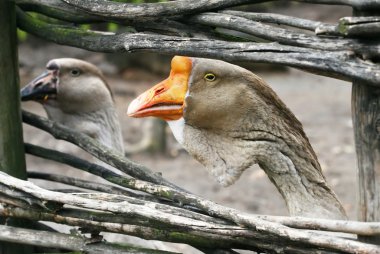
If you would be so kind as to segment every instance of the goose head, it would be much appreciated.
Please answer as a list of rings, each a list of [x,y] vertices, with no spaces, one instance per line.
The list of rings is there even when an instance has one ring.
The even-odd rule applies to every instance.
[[[102,108],[109,107],[113,105],[112,95],[103,75],[97,67],[87,62],[78,59],[66,58],[61,58],[49,61],[46,67],[46,71],[26,85],[21,91],[21,98],[23,101],[34,100],[46,105],[59,108],[63,111],[69,113],[84,113],[98,110]]]
[[[172,59],[170,74],[168,78],[142,94],[130,103],[127,114],[132,117],[143,117],[152,116],[161,118],[167,121],[178,142],[215,177],[218,182],[224,186],[231,185],[241,176],[243,172],[254,164],[259,164],[283,196],[292,215],[343,218],[344,211],[332,190],[327,185],[316,156],[303,130],[302,125],[264,80],[250,71],[235,65],[222,61],[210,59],[177,56]]]
[[[32,100],[41,103],[46,111],[49,119],[62,123],[75,130],[91,136],[106,145],[117,149],[123,152],[123,145],[119,123],[117,116],[111,91],[101,71],[95,66],[85,61],[71,58],[61,58],[49,61],[46,67],[46,71],[34,79],[21,90],[21,101],[27,101]]]

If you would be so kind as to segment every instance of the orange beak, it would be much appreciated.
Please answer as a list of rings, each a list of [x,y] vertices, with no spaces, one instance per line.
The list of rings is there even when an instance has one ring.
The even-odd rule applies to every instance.
[[[127,114],[132,117],[140,118],[141,117],[153,116],[161,118],[165,120],[177,120],[183,116],[184,101],[188,88],[188,83],[192,67],[192,60],[188,57],[180,56],[176,56],[172,59],[171,66],[171,71],[168,78],[143,93],[130,103]]]

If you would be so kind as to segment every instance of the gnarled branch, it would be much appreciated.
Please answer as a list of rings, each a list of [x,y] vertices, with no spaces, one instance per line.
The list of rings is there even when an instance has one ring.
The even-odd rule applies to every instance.
[[[103,242],[91,243],[92,240],[83,236],[71,235],[61,233],[19,228],[8,226],[0,225],[0,240],[22,244],[27,244],[36,246],[58,248],[75,251],[81,251],[92,254],[101,253],[110,254],[135,253],[144,254],[142,253],[157,254],[168,254],[174,252],[171,252],[156,250],[140,248],[124,245],[120,245]]]
[[[327,76],[348,80],[361,80],[378,87],[380,83],[380,67],[368,61],[364,61],[356,57],[352,51],[331,51],[327,54],[325,50],[309,49],[300,47],[280,45],[276,43],[225,42],[225,41],[194,38],[186,38],[171,36],[156,35],[133,33],[135,34],[101,34],[76,28],[65,26],[49,25],[44,22],[27,15],[19,10],[18,13],[19,17],[18,21],[21,28],[29,32],[61,44],[69,45],[95,51],[110,52],[114,52],[125,51],[129,52],[144,51],[193,56],[217,58],[229,61],[251,61],[269,63],[282,64]],[[374,46],[373,50],[378,50]]]
[[[267,236],[277,238],[280,246],[276,246],[278,249],[285,241],[287,246],[292,246],[291,242],[296,241],[312,248],[318,247],[327,249],[333,251],[343,251],[351,253],[376,251],[380,251],[380,247],[374,245],[361,243],[351,240],[343,239],[339,237],[329,236],[321,234],[308,232],[304,232],[286,227],[276,223],[272,223],[255,219],[255,226],[248,229],[242,230],[238,227],[234,226],[216,224],[204,222],[160,211],[148,206],[144,206],[124,201],[115,203],[101,200],[94,200],[73,195],[54,192],[42,189],[29,182],[20,180],[9,176],[4,173],[0,173],[0,183],[12,189],[16,189],[29,194],[37,198],[45,201],[60,202],[71,206],[114,213],[129,217],[133,217],[150,220],[153,224],[155,220],[176,227],[180,230],[185,228],[187,233],[194,233],[199,232],[203,235],[208,232],[217,235],[223,242],[227,243],[226,239],[230,239],[231,234],[236,236],[231,239],[236,239],[237,246],[248,245],[261,249],[263,245],[259,245]],[[123,230],[123,228],[108,222],[97,225],[108,231],[115,232],[111,229]],[[235,214],[236,217],[240,217],[242,222],[249,219],[253,221],[250,215]],[[92,221],[95,227],[96,222]],[[275,246],[273,243],[268,246]]]

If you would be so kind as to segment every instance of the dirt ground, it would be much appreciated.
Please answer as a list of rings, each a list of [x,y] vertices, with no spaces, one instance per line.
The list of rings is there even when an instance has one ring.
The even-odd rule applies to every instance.
[[[350,219],[356,219],[356,159],[350,109],[351,87],[350,83],[315,75],[292,69],[278,72],[258,70],[256,73],[265,79],[280,97],[295,114],[302,123],[311,143],[317,154],[328,182],[337,194],[348,214]],[[157,172],[161,172],[164,177],[176,184],[196,194],[221,204],[251,213],[275,215],[288,215],[285,204],[277,191],[260,168],[256,166],[246,171],[233,186],[226,188],[221,187],[209,176],[204,168],[184,151],[180,149],[168,130],[168,148],[165,154],[140,153],[131,155],[131,159],[144,165]],[[140,69],[128,69],[120,74],[110,65],[103,62],[104,57],[100,54],[91,53],[91,55],[81,50],[48,44],[33,53],[33,45],[21,45],[19,53],[22,66],[21,71],[21,85],[24,85],[41,71],[49,59],[60,57],[75,57],[85,59],[98,65],[106,74],[107,79],[115,95],[116,105],[122,125],[125,145],[135,142],[142,136],[141,129],[143,122],[148,120],[128,118],[126,114],[127,107],[130,101],[142,91],[162,80],[163,76],[152,74]],[[24,138],[26,142],[44,146],[79,155],[85,158],[92,158],[84,152],[70,144],[56,140],[47,134],[30,126],[24,125]],[[50,172],[95,180],[95,177],[63,165],[51,162],[27,155],[27,162],[28,170]],[[41,106],[33,102],[22,103],[23,108],[41,115],[45,115]],[[64,186],[38,181],[34,181],[40,185],[55,189]]]

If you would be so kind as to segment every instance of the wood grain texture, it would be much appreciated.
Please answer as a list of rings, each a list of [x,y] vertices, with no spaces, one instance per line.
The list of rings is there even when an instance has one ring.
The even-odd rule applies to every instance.
[[[0,142],[0,170],[19,178],[26,179],[26,175],[24,154],[20,110],[19,80],[18,73],[17,43],[16,38],[15,7],[11,1],[1,1],[0,6],[0,28],[2,35],[0,42]]]
[[[206,1],[202,0],[196,1],[175,1],[166,3],[152,4],[148,4],[144,3],[140,4],[120,3],[102,0],[91,1],[87,0],[62,0],[65,2],[75,7],[100,16],[107,17],[129,19],[136,19],[157,18],[162,15],[180,15],[191,14],[200,10],[205,11],[212,10],[216,10],[229,7],[246,4],[252,4],[264,2],[268,2],[268,0],[218,0]],[[295,0],[295,1],[308,3],[319,4],[346,5],[362,10],[369,9],[380,9],[380,0]]]
[[[26,179],[26,171],[20,110],[19,82],[18,71],[17,45],[16,34],[15,6],[13,1],[0,1],[0,29],[2,36],[0,43],[0,170],[19,178]],[[23,253],[32,253],[30,246],[0,242],[0,253],[4,254]],[[9,222],[12,225],[27,225],[20,221],[13,220]],[[0,218],[0,223],[4,222],[3,218]]]
[[[96,229],[104,231],[137,234],[145,237],[152,236],[161,239],[177,239],[181,242],[186,241],[192,241],[192,244],[199,243],[204,246],[214,242],[224,246],[229,243],[234,243],[238,246],[247,245],[252,246],[254,250],[265,250],[283,253],[307,253],[314,252],[318,249],[332,253],[338,252],[355,253],[376,253],[380,251],[380,247],[375,245],[362,243],[350,239],[319,233],[293,229],[280,224],[266,221],[241,213],[237,213],[232,209],[224,207],[223,210],[244,224],[248,223],[252,226],[241,230],[239,226],[217,224],[191,219],[158,209],[154,206],[140,203],[107,201],[96,199],[91,199],[85,194],[74,195],[49,191],[41,188],[30,182],[20,180],[9,176],[4,173],[0,172],[0,183],[5,188],[14,189],[33,196],[38,199],[51,202],[57,202],[81,209],[88,209],[115,214],[120,216],[147,220],[152,222],[159,221],[166,224],[169,228],[160,227],[155,233],[154,222],[150,228],[124,224],[107,222],[89,221],[82,218],[76,218],[72,216],[64,217],[55,214],[48,210],[41,211],[28,209],[17,210],[23,218],[43,218],[43,220],[59,221],[72,225]],[[14,211],[0,206],[0,213],[11,217]],[[221,211],[221,205],[213,204],[215,211]],[[175,228],[175,234],[165,233],[167,229],[170,233]],[[191,234],[195,237],[184,237]],[[268,244],[268,236],[272,240]],[[200,243],[197,239],[203,239]]]
[[[18,10],[18,24],[20,28],[42,38],[61,44],[77,47],[93,51],[104,52],[159,52],[163,54],[171,54],[220,59],[228,61],[248,61],[286,65],[322,75],[347,80],[359,80],[367,82],[378,87],[380,83],[380,67],[369,61],[364,61],[355,54],[362,55],[375,56],[380,54],[380,45],[374,44],[366,45],[349,40],[343,40],[341,44],[335,45],[336,40],[319,39],[315,36],[307,36],[299,35],[293,42],[283,29],[278,30],[279,34],[273,33],[265,35],[266,31],[273,30],[266,25],[255,31],[251,29],[251,25],[257,22],[235,16],[232,18],[237,22],[228,21],[230,15],[200,14],[199,17],[195,16],[190,20],[194,22],[227,27],[242,25],[245,32],[251,32],[264,38],[276,40],[274,43],[234,42],[221,40],[161,35],[162,34],[132,33],[122,33],[118,34],[106,33],[84,30],[76,27],[50,24],[26,14],[22,10]],[[301,47],[310,44],[315,48]],[[247,23],[236,23],[243,20]],[[283,45],[285,42],[292,45]],[[283,44],[279,44],[280,39]]]
[[[143,254],[169,254],[173,252],[139,248],[126,245],[122,245],[107,243],[100,240],[97,241],[93,239],[84,237],[79,235],[67,234],[38,230],[24,229],[0,225],[0,240],[12,242],[18,244],[27,244],[44,247],[53,248],[58,248],[66,250],[81,251],[76,253],[103,254],[120,254],[124,253]],[[22,252],[17,252],[21,254]]]
[[[369,222],[376,221],[380,221],[380,89],[363,84],[353,83],[352,92],[352,114],[355,136],[355,140],[358,164],[358,175],[359,195],[358,212],[360,220]],[[370,242],[380,243],[380,237],[366,238]]]
[[[380,221],[380,127],[380,89],[370,86],[367,82],[354,81],[352,85],[352,117],[356,150],[358,166],[357,170],[358,182],[358,212],[359,220],[368,221]],[[367,16],[373,15],[371,13],[354,9],[353,13],[355,17],[353,21],[360,21],[368,20]],[[380,235],[370,237],[360,236],[357,237],[363,241],[373,243],[380,244]]]

